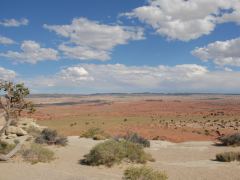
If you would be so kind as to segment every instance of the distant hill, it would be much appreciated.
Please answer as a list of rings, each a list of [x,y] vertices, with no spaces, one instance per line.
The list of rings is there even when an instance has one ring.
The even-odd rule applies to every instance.
[[[201,95],[232,95],[236,96],[240,95],[240,94],[230,94],[212,93],[155,93],[145,92],[143,93],[104,93],[86,94],[33,94],[29,95],[29,98],[53,98],[70,97],[75,97],[92,96],[184,96]]]

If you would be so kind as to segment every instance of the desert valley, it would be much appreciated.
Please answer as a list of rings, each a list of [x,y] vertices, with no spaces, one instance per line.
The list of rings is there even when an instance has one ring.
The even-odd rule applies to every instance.
[[[0,180],[240,180],[240,28],[240,0],[100,0],[0,0]]]
[[[29,98],[36,104],[38,111],[32,116],[37,119],[39,124],[53,128],[66,135],[79,135],[88,128],[95,127],[99,127],[110,133],[113,137],[130,131],[137,132],[149,139],[156,140],[169,140],[173,142],[214,140],[221,134],[228,134],[240,131],[240,95],[196,94],[177,95],[151,94],[106,94],[100,95],[87,95],[83,96],[79,95],[74,96],[41,97]]]
[[[16,177],[23,179],[61,179],[67,180],[74,179],[121,179],[125,168],[132,167],[133,163],[125,162],[108,167],[103,165],[97,166],[88,166],[80,163],[86,153],[87,153],[96,145],[107,140],[85,138],[81,136],[85,132],[90,129],[100,129],[109,135],[108,139],[126,135],[128,133],[136,133],[150,141],[150,147],[144,148],[146,152],[150,153],[154,159],[153,163],[149,161],[146,165],[166,173],[169,180],[194,179],[200,180],[205,179],[225,179],[237,180],[240,174],[238,162],[222,162],[216,161],[216,154],[227,152],[238,152],[240,148],[232,146],[221,146],[218,137],[239,133],[240,113],[240,96],[236,95],[206,94],[164,94],[151,94],[107,94],[85,95],[33,95],[28,99],[35,103],[37,111],[31,115],[24,114],[25,117],[32,118],[39,126],[55,129],[61,134],[68,136],[68,145],[64,147],[58,147],[52,146],[48,147],[55,153],[55,159],[48,163],[38,163],[33,165],[23,161],[17,156],[7,163],[0,163],[1,170],[0,179],[12,180]],[[141,166],[138,162],[135,166]],[[15,169],[14,173],[11,169]]]

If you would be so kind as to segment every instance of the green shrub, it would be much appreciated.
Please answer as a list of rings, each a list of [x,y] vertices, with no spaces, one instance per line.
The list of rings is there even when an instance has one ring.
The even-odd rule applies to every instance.
[[[15,148],[16,144],[10,144],[4,141],[0,141],[0,154],[7,154],[12,150]]]
[[[16,145],[20,143],[20,140],[16,139],[14,139],[14,144]]]
[[[123,180],[167,180],[168,178],[166,174],[162,172],[156,171],[155,171],[151,168],[143,166],[144,167],[132,167],[128,168],[124,171],[124,175]]]
[[[220,142],[221,140],[222,145],[229,146],[240,146],[240,133],[235,133],[235,134],[224,136],[219,138]]]
[[[148,160],[153,161],[153,159],[151,155],[144,152],[143,147],[141,145],[134,143],[133,143],[129,141],[120,141],[120,145],[121,143],[124,148],[126,156],[125,154],[125,156],[129,161],[130,159],[130,162],[142,163],[146,163],[147,161]]]
[[[144,146],[142,147],[150,147],[150,141],[146,139],[143,137],[142,137],[136,133],[128,133],[127,135],[123,136],[123,140],[124,139],[128,141],[142,145]]]
[[[89,129],[81,135],[79,136],[82,137],[87,138],[91,138],[95,140],[104,140],[110,137],[109,135],[99,128],[91,128]]]
[[[124,141],[108,140],[93,147],[89,154],[85,155],[85,159],[83,161],[84,164],[96,166],[98,165],[102,165],[111,166],[116,163],[120,163],[123,159],[130,161],[130,162],[141,163],[145,163],[149,160],[153,160],[150,154],[145,153],[142,146],[128,141]]]
[[[49,162],[53,160],[54,158],[54,152],[46,148],[39,144],[34,144],[36,143],[32,144],[31,144],[30,148],[24,149],[21,153],[24,160],[32,163],[33,164],[40,162]]]
[[[57,131],[55,130],[48,129],[44,129],[41,133],[35,140],[36,143],[41,144],[50,144],[61,145],[63,146],[67,145],[68,139],[67,141],[67,137],[62,136],[58,135]]]
[[[240,152],[223,152],[225,153],[221,153],[216,155],[216,159],[217,161],[226,162],[236,161],[240,161]]]

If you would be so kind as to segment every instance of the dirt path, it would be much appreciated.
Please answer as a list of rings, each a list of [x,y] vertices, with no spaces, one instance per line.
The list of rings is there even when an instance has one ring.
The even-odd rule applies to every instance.
[[[149,163],[147,164],[159,170],[164,170],[169,176],[169,180],[215,180],[213,179],[222,180],[239,180],[240,174],[240,164],[236,162],[230,163],[220,163],[212,160],[215,156],[216,153],[223,152],[229,150],[240,150],[240,148],[230,148],[213,146],[211,142],[190,142],[177,144],[163,141],[151,141],[151,148],[145,150],[151,153],[157,162]],[[19,162],[0,163],[0,180],[13,180],[17,179],[32,180],[47,180],[45,179],[54,180],[120,180],[123,172],[127,165],[114,166],[113,168],[97,167],[92,167],[80,165],[78,160],[82,159],[84,154],[88,153],[92,146],[100,142],[87,139],[80,139],[77,137],[69,137],[69,144],[67,147],[59,148],[53,148],[56,153],[57,159],[50,163],[40,163],[33,165],[19,161]]]

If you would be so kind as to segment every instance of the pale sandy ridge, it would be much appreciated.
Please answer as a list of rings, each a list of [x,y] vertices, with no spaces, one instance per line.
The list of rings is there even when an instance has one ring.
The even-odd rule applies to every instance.
[[[236,180],[240,180],[240,164],[236,162],[230,163],[222,163],[213,161],[216,153],[233,150],[240,150],[240,148],[224,147],[220,147],[214,146],[212,142],[191,142],[179,143],[177,144],[164,141],[151,141],[151,148],[147,148],[146,151],[151,153],[157,162],[149,163],[147,164],[155,169],[165,171],[169,176],[169,180]],[[15,161],[7,163],[0,163],[0,180],[17,180],[21,179],[28,180],[101,180],[121,180],[124,169],[130,165],[125,164],[123,165],[117,165],[111,168],[107,168],[103,166],[97,167],[92,167],[80,165],[78,160],[82,159],[84,154],[88,153],[91,148],[101,141],[95,141],[88,139],[84,139],[72,136],[73,137],[69,137],[69,146],[59,148],[55,147],[51,147],[56,153],[57,159],[50,163],[40,163],[33,165],[20,161]]]

